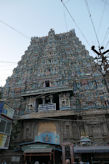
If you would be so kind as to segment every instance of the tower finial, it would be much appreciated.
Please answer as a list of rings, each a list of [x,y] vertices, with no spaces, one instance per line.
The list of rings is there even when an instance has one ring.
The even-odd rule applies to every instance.
[[[55,31],[51,28],[48,34],[49,35],[55,35]]]

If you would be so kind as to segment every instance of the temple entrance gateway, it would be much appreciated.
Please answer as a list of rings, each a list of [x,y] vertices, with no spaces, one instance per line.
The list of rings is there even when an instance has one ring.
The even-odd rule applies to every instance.
[[[24,153],[23,152],[24,156],[24,163],[27,164],[35,164],[35,161],[38,164],[58,164],[58,163],[61,159],[61,153],[62,153],[60,148],[55,145],[44,144],[40,144],[36,143],[38,144],[34,144],[23,146],[22,149]]]
[[[42,163],[47,164],[49,164],[47,163],[53,164],[53,154],[51,153],[46,153],[42,152],[44,153],[28,153],[24,154],[24,160],[26,164],[31,164],[29,163],[34,164],[37,162],[37,164],[39,163],[40,164],[44,164]]]

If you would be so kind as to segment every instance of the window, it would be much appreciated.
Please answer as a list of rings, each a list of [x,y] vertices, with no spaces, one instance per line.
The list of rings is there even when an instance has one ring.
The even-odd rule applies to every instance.
[[[50,82],[49,81],[45,81],[45,87],[50,87]]]
[[[68,125],[66,125],[66,132],[67,138],[69,136],[70,130],[70,126]]]
[[[29,132],[29,128],[26,128],[26,138],[29,138],[29,134],[30,136]]]
[[[63,108],[66,104],[66,101],[64,100],[62,100],[62,106]]]
[[[48,71],[51,72],[51,69],[49,67]]]
[[[7,122],[6,132],[5,130],[5,132],[9,134],[10,134],[11,130],[11,127],[12,123],[11,122]]]
[[[68,125],[65,125],[64,134],[64,138],[69,138],[70,136],[70,125],[66,124]]]
[[[0,127],[0,132],[5,132],[6,125],[6,121],[2,119],[1,118]]]
[[[51,59],[49,59],[48,62],[51,63]]]

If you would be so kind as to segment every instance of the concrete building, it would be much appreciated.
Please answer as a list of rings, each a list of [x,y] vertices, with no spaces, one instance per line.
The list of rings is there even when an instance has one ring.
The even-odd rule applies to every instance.
[[[14,110],[7,105],[4,101],[0,101],[0,150],[4,150],[8,149],[9,145],[11,132],[12,128],[12,121],[14,113]]]
[[[2,97],[3,91],[3,87],[0,87],[0,100]]]
[[[109,144],[109,95],[104,84],[102,76],[96,66],[93,59],[77,37],[74,30],[66,33],[57,34],[51,29],[48,34],[48,36],[42,37],[33,37],[30,44],[18,65],[13,71],[12,76],[8,78],[4,89],[4,97],[10,105],[15,109],[15,117],[18,121],[17,126],[19,127],[14,131],[11,143],[13,146],[14,150],[18,150],[22,155],[24,162],[34,162],[36,161],[48,163],[49,162],[58,164],[59,162],[64,164],[66,159],[70,159],[71,163],[81,157],[84,162],[90,161],[99,161],[102,156],[102,160],[109,161],[109,149],[107,145]],[[13,137],[17,133],[16,139]],[[9,155],[13,159],[15,156]],[[21,162],[20,160],[15,163]]]

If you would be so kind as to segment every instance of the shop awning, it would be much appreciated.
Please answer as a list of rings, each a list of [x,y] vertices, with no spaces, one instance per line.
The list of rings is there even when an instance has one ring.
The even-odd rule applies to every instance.
[[[43,148],[41,149],[27,149],[23,152],[26,153],[51,153],[52,152],[52,148]]]
[[[76,147],[74,147],[74,153],[108,153],[109,151],[109,146],[86,146],[84,147],[80,146],[82,147],[78,146]]]

